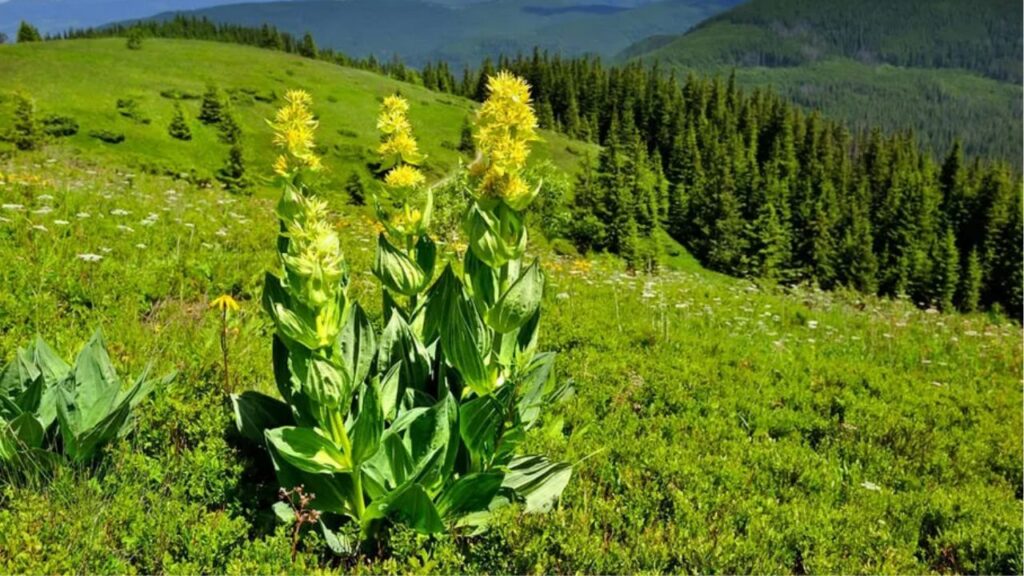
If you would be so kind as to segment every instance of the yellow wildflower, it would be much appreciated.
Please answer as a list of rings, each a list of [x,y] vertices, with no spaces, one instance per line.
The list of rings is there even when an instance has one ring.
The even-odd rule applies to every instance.
[[[385,177],[385,185],[391,188],[414,188],[420,186],[425,182],[425,178],[419,170],[409,164],[404,164],[391,170]]]
[[[381,143],[378,149],[379,154],[384,157],[392,155],[400,156],[403,161],[410,162],[417,161],[420,157],[417,142],[408,131],[404,132],[397,132],[390,138]]]
[[[210,304],[210,308],[217,308],[223,312],[228,310],[237,311],[239,310],[239,305],[235,299],[229,294],[224,294],[213,300]]]
[[[320,158],[314,153],[315,145],[314,134],[318,124],[309,108],[312,102],[310,95],[302,90],[290,90],[285,95],[286,104],[277,111],[274,121],[268,122],[274,131],[274,143],[287,153],[278,158],[274,166],[276,172],[283,175],[298,167],[305,167],[315,171],[320,169]]]
[[[532,193],[519,174],[526,164],[530,142],[538,139],[536,132],[537,120],[530,103],[530,87],[525,81],[507,72],[502,71],[488,79],[489,96],[478,111],[476,140],[479,157],[471,167],[471,173],[482,178],[479,192],[483,196],[501,197],[516,207],[528,205]]]

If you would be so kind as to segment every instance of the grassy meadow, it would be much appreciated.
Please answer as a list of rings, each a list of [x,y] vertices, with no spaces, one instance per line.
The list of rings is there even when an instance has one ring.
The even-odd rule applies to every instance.
[[[550,409],[526,441],[531,451],[574,464],[572,479],[555,511],[540,516],[506,508],[488,533],[423,536],[398,527],[376,549],[338,558],[314,530],[303,535],[293,563],[291,527],[276,525],[270,512],[278,487],[265,458],[238,440],[226,392],[252,390],[277,395],[270,359],[273,324],[259,305],[264,273],[275,265],[275,193],[262,187],[246,197],[172,175],[194,170],[208,176],[221,164],[227,148],[194,119],[199,101],[185,101],[195,138],[188,143],[173,140],[165,132],[174,104],[158,93],[168,88],[200,94],[207,82],[279,95],[292,86],[311,91],[331,187],[372,160],[378,99],[397,89],[406,95],[432,178],[456,166],[459,131],[470,103],[361,72],[249,48],[185,41],[148,41],[135,53],[115,39],[0,47],[0,77],[35,97],[39,112],[71,115],[81,123],[80,133],[33,152],[8,152],[0,161],[0,347],[4,360],[38,333],[68,359],[101,327],[119,371],[136,375],[151,361],[159,373],[177,369],[178,379],[141,405],[133,432],[109,447],[96,466],[62,465],[46,477],[0,483],[0,572],[9,573],[496,573],[850,573],[1020,573],[1022,569],[1022,326],[999,316],[944,314],[858,295],[763,286],[705,271],[677,245],[665,244],[670,257],[658,276],[631,276],[617,258],[557,256],[536,229],[528,251],[542,258],[548,275],[543,304],[542,347],[558,352],[557,378],[573,382],[575,395]],[[370,271],[377,232],[367,208],[348,206],[341,192],[327,197],[352,276],[349,291],[381,329],[380,288]],[[275,102],[236,103],[251,175],[268,174],[273,155],[267,119]],[[221,374],[220,314],[209,303],[224,293],[235,295],[241,310],[229,314],[230,383]],[[547,134],[533,154],[571,171],[580,144]],[[117,114],[118,97],[134,97],[152,122],[144,125]],[[90,129],[122,130],[126,142],[110,146],[87,136]],[[11,121],[9,108],[0,107],[0,129]],[[460,246],[441,246],[448,259]]]

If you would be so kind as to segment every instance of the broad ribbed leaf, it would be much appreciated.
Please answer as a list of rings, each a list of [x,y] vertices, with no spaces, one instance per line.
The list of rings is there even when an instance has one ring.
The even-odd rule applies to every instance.
[[[313,351],[321,346],[315,330],[316,320],[312,311],[298,300],[291,298],[281,283],[281,279],[270,273],[266,273],[265,278],[262,302],[264,308],[271,317],[280,335],[300,344]]]
[[[268,443],[267,447],[273,462],[278,485],[287,489],[302,485],[307,493],[311,493],[316,496],[312,503],[312,507],[318,510],[339,513],[339,514],[348,512],[347,500],[352,484],[350,474],[331,474],[307,473],[289,464],[276,449],[274,445]]]
[[[339,337],[339,350],[344,362],[343,367],[349,376],[353,386],[357,386],[363,383],[370,371],[376,352],[376,337],[369,319],[358,303],[355,303],[347,321]]]
[[[377,382],[375,380],[365,384],[361,389],[359,413],[353,424],[349,434],[352,447],[352,461],[355,468],[370,458],[378,451],[384,426],[384,416],[381,405]]]
[[[490,326],[500,333],[508,333],[521,327],[534,315],[539,308],[543,294],[544,277],[536,260],[515,281],[487,313],[487,321]]]
[[[464,225],[470,248],[481,261],[494,269],[500,268],[508,261],[519,257],[525,249],[527,238],[526,229],[519,214],[502,204],[498,205],[494,211],[483,210],[480,206],[475,204],[467,212]]]
[[[410,483],[373,502],[367,508],[362,520],[364,534],[373,522],[388,517],[397,518],[414,530],[426,534],[441,532],[444,528],[440,515],[423,487],[414,483]]]
[[[431,369],[429,356],[426,350],[400,315],[393,313],[380,338],[378,357],[378,369],[383,370],[388,369],[396,363],[401,363],[401,378],[400,385],[401,389],[410,388],[424,390],[429,382]]]
[[[430,343],[440,336],[441,332],[449,317],[453,294],[457,293],[458,281],[449,263],[436,281],[427,292],[425,307],[422,333],[425,342]]]
[[[119,397],[121,384],[108,355],[101,333],[97,331],[79,354],[74,367],[74,388],[69,390],[78,415],[81,430],[85,431],[96,425],[112,411]]]
[[[465,514],[487,510],[492,501],[503,483],[504,473],[496,470],[486,472],[470,474],[460,478],[440,495],[436,506],[439,513],[445,520],[451,520]]]
[[[468,295],[460,282],[456,279],[449,285],[446,296],[448,316],[440,334],[443,354],[446,360],[458,370],[464,383],[479,395],[487,394],[493,387],[487,364],[491,346],[491,334],[480,315],[474,302]]]
[[[409,296],[416,294],[428,279],[423,269],[406,255],[393,246],[386,238],[384,234],[379,234],[378,243],[373,272],[381,281],[385,287],[397,293]]]
[[[493,394],[478,397],[461,404],[459,412],[459,420],[460,436],[470,455],[475,469],[479,469],[488,462],[495,453],[499,434],[504,423],[506,411],[505,404],[509,399],[511,387],[501,387]]]
[[[348,473],[352,470],[351,462],[347,456],[331,441],[310,429],[287,426],[265,431],[267,440],[284,460],[299,470],[314,474]]]
[[[570,480],[572,471],[571,465],[559,462],[550,462],[546,458],[538,456],[526,456],[514,460],[510,463],[502,486],[512,490],[525,501],[525,512],[530,513],[548,511],[558,499]]]
[[[498,291],[498,284],[495,271],[480,260],[472,250],[467,250],[463,264],[464,277],[467,279],[474,298],[481,307],[486,310],[493,306],[499,296]]]
[[[265,438],[265,430],[294,425],[294,420],[290,407],[284,402],[255,391],[245,391],[241,395],[231,394],[231,400],[237,429],[242,436],[259,445],[263,445]]]
[[[48,386],[51,386],[67,377],[71,372],[71,366],[58,356],[54,350],[40,337],[37,336],[29,351],[35,365],[41,372]]]
[[[548,399],[548,393],[553,387],[553,370],[555,354],[551,352],[538,354],[519,376],[519,399],[517,407],[521,421],[528,430],[533,425],[539,416],[542,407]]]

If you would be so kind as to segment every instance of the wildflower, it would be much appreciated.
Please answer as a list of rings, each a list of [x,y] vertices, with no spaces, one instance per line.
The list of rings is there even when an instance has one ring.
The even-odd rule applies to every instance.
[[[134,229],[129,226],[123,225],[118,225],[117,228],[119,231],[127,233],[133,233]]]
[[[210,308],[217,308],[223,312],[228,310],[235,311],[239,311],[239,306],[236,300],[229,294],[224,294],[213,300],[210,304]]]
[[[53,224],[60,226],[66,226],[71,223],[70,222],[62,219],[58,219],[53,221]]]
[[[275,173],[285,176],[289,174],[295,169],[304,167],[317,172],[321,167],[320,157],[313,152],[315,147],[314,134],[318,124],[309,108],[313,101],[308,93],[300,90],[290,90],[285,95],[286,105],[278,110],[274,120],[268,122],[275,133],[274,143],[285,152],[276,159],[274,166]]]
[[[12,211],[19,211],[24,209],[24,206],[21,204],[6,203],[1,205],[2,209]]]
[[[134,246],[138,249],[143,250],[147,249],[147,245],[143,243],[139,243]]]
[[[78,254],[77,258],[85,262],[98,262],[103,259],[103,256],[97,254],[91,253],[84,253],[82,254]]]
[[[538,139],[536,134],[537,120],[530,104],[530,87],[525,81],[507,72],[502,71],[488,80],[489,97],[478,111],[477,120],[478,129],[475,137],[480,157],[470,166],[472,174],[482,178],[479,192],[480,196],[502,198],[513,207],[524,208],[531,201],[534,194],[522,179],[521,173],[529,153],[529,143]]]
[[[32,229],[43,232],[48,232],[48,230],[45,226],[36,224],[38,225],[32,225]]]
[[[377,152],[387,164],[394,164],[407,163],[417,165],[425,158],[419,151],[417,142],[412,133],[412,128],[407,116],[409,105],[405,99],[397,95],[387,96],[382,104],[378,118],[377,127],[384,136]]]
[[[404,164],[391,170],[385,177],[385,185],[390,188],[414,188],[420,186],[425,182],[425,178],[419,170],[412,166]]]
[[[33,214],[41,215],[45,215],[50,213],[53,209],[51,208],[53,207],[45,206],[33,211]]]

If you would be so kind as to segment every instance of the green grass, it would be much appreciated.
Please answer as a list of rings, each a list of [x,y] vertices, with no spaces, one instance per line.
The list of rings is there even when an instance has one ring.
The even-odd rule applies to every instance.
[[[317,533],[304,534],[293,565],[289,533],[267,514],[277,488],[265,457],[236,441],[220,378],[219,316],[207,306],[213,297],[231,291],[242,303],[229,325],[235,390],[274,391],[270,349],[272,325],[258,307],[263,273],[274,265],[276,225],[270,193],[245,197],[135,170],[128,164],[146,160],[146,147],[128,155],[76,140],[0,161],[6,184],[0,186],[0,354],[6,358],[38,332],[67,357],[101,326],[120,372],[135,374],[152,360],[157,374],[176,367],[179,380],[141,405],[135,432],[112,447],[98,467],[60,467],[52,477],[0,484],[0,573],[306,573],[319,569],[352,573],[525,573],[740,572],[1019,573],[1021,569],[1022,367],[1021,326],[995,316],[931,314],[911,305],[846,294],[764,287],[704,271],[683,250],[670,254],[668,270],[653,278],[627,276],[617,258],[559,258],[535,244],[548,272],[540,348],[558,351],[558,379],[573,379],[576,396],[544,413],[546,420],[528,439],[530,451],[576,463],[573,477],[556,511],[529,517],[512,508],[483,536],[449,535],[427,538],[394,529],[379,550],[342,558],[332,556]],[[379,293],[370,270],[375,233],[366,211],[330,198],[353,279],[350,294],[366,306],[380,328]],[[367,91],[360,118],[338,111],[333,121],[364,130],[365,146],[372,142],[373,91]],[[371,76],[323,68],[382,88],[391,84]],[[451,129],[436,125],[434,135],[457,134],[462,114],[450,112]],[[412,97],[413,119],[444,109],[432,103],[426,110]],[[352,168],[345,158],[327,157],[327,165],[341,174]],[[321,103],[329,92],[309,73],[309,85]],[[170,139],[153,138],[153,157],[171,148]],[[429,153],[443,155],[424,131],[419,131]],[[252,110],[250,144],[256,141],[256,109]],[[201,80],[180,81],[179,86],[201,88]],[[267,53],[238,49],[256,61]],[[101,44],[99,50],[119,54],[119,46]],[[94,263],[78,257],[89,253],[103,257]],[[156,85],[179,82],[166,73]],[[111,99],[82,93],[83,101]],[[37,67],[25,59],[17,70]],[[165,69],[189,67],[168,61]]]
[[[380,99],[399,90],[411,101],[414,130],[428,156],[426,170],[435,177],[448,172],[460,160],[456,147],[463,120],[474,106],[467,100],[437,93],[370,73],[285,54],[236,45],[182,40],[145,40],[142,51],[127,50],[123,39],[100,39],[0,46],[0,77],[4,77],[0,106],[0,134],[12,124],[13,93],[21,91],[35,100],[38,115],[58,114],[71,116],[80,123],[79,133],[61,143],[87,157],[138,169],[145,167],[173,174],[196,171],[198,176],[209,178],[226,160],[228,147],[218,141],[216,126],[203,126],[197,119],[200,100],[182,101],[194,137],[191,141],[174,140],[166,132],[174,111],[174,101],[161,96],[161,92],[171,90],[200,95],[210,83],[224,91],[245,89],[275,100],[266,102],[245,98],[233,106],[242,129],[247,162],[265,175],[275,153],[265,119],[272,117],[287,90],[301,87],[312,94],[320,123],[318,142],[331,164],[345,168],[327,175],[332,184],[338,188],[352,169],[367,174],[367,163],[376,161],[376,115]],[[577,159],[568,139],[553,133],[544,133],[545,142],[536,153],[568,169]],[[119,115],[115,102],[121,98],[133,98],[149,125]],[[124,143],[109,145],[88,135],[98,129],[125,134]],[[571,144],[577,154],[588,148],[583,144]]]

